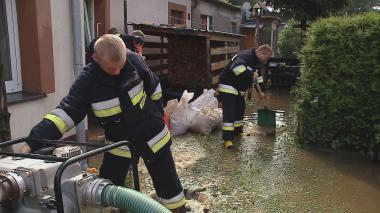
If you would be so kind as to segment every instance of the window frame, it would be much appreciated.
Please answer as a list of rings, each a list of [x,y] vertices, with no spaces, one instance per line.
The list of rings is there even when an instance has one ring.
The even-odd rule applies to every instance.
[[[10,0],[8,1],[4,1],[6,13],[7,30],[8,30],[9,54],[11,69],[11,74],[12,80],[5,81],[6,92],[9,93],[19,92],[22,91],[21,65],[20,60],[20,49],[19,42],[18,23],[17,19],[16,0]]]

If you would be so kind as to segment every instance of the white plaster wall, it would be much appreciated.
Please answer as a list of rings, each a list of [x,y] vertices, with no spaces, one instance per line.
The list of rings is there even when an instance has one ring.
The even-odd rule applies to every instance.
[[[126,0],[127,4],[127,21],[139,24],[140,23],[153,23],[158,25],[161,24],[168,24],[168,0]]]
[[[39,122],[43,117],[47,113],[54,109],[62,98],[67,95],[70,87],[74,80],[73,67],[73,58],[72,37],[71,20],[70,1],[55,0],[51,0],[52,28],[54,62],[55,88],[55,93],[49,94],[45,98],[9,106],[9,112],[11,113],[11,117],[10,121],[12,138],[16,138],[28,135],[31,128]],[[73,134],[75,130],[72,130],[64,136],[68,136]]]
[[[115,27],[118,31],[119,32],[124,32],[124,0],[111,0],[110,3],[110,27]],[[135,0],[137,1],[139,0]]]

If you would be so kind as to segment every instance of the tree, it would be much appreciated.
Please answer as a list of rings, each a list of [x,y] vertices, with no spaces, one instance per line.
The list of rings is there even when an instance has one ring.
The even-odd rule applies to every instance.
[[[330,15],[344,8],[348,5],[350,0],[266,0],[266,4],[272,6],[274,10],[279,12],[284,15],[295,19],[301,22],[300,26],[301,26],[302,31],[306,31],[308,21],[312,21],[320,17],[325,17]]]
[[[301,36],[301,30],[298,28],[293,27],[297,23],[292,19],[291,19],[283,30],[281,30],[279,34],[277,48],[278,46],[279,57],[284,58],[297,58],[296,52],[297,54],[300,50],[302,45]]]
[[[372,11],[375,9],[371,8],[375,5],[375,3],[379,2],[379,0],[350,0],[349,3],[343,12],[346,13],[351,14],[356,13],[360,13]]]

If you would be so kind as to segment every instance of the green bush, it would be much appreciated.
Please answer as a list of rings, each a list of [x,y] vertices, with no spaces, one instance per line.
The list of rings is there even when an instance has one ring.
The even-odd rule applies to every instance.
[[[302,43],[301,38],[301,32],[300,28],[294,28],[293,25],[297,23],[293,20],[290,20],[283,30],[280,31],[278,41],[278,45],[277,43],[279,57],[284,58],[296,58],[296,54],[300,51]]]
[[[380,143],[380,14],[369,13],[361,15],[348,17],[333,17],[319,20],[311,25],[305,44],[300,53],[301,67],[301,75],[297,86],[293,91],[296,99],[295,112],[301,128],[303,142],[328,145],[334,148],[345,148],[359,150],[373,157],[376,145]]]

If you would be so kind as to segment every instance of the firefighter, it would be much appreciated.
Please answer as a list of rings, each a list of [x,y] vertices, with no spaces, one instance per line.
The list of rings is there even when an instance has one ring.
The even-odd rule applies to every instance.
[[[72,85],[68,95],[62,99],[58,107],[46,115],[31,131],[29,138],[50,139],[56,140],[60,138],[84,118],[88,110],[92,109],[100,125],[105,131],[106,144],[126,140],[132,142],[132,147],[124,146],[110,151],[104,154],[99,176],[110,180],[116,185],[124,186],[124,181],[131,163],[131,155],[130,148],[136,151],[137,155],[142,157],[151,176],[159,201],[173,212],[185,212],[185,199],[183,189],[177,175],[174,162],[170,148],[172,142],[170,133],[163,120],[163,108],[161,96],[161,87],[158,79],[146,65],[140,56],[126,49],[124,42],[120,37],[110,34],[105,34],[95,41],[93,58],[94,62],[87,65]],[[40,143],[29,141],[27,146],[22,148],[22,152],[28,152],[33,151],[41,147]]]
[[[134,30],[130,35],[124,34],[120,34],[117,30],[116,28],[110,28],[107,33],[109,34],[113,34],[119,36],[124,42],[127,48],[133,52],[135,52],[141,56],[142,56],[142,50],[144,45],[145,37],[144,33],[142,31],[138,30]],[[86,48],[86,57],[85,55],[86,60],[86,64],[93,62],[92,56],[94,53],[94,45],[96,41],[99,38],[95,38],[90,42]]]
[[[230,62],[224,69],[220,75],[219,92],[219,96],[222,103],[223,111],[223,144],[225,148],[233,148],[233,138],[242,133],[243,125],[243,119],[245,108],[245,100],[244,95],[247,89],[251,88],[254,81],[256,82],[255,87],[260,97],[264,97],[264,93],[262,92],[258,83],[262,83],[262,77],[255,71],[259,66],[265,64],[272,54],[272,48],[268,45],[263,45],[255,49],[245,50],[241,51],[234,56]]]

